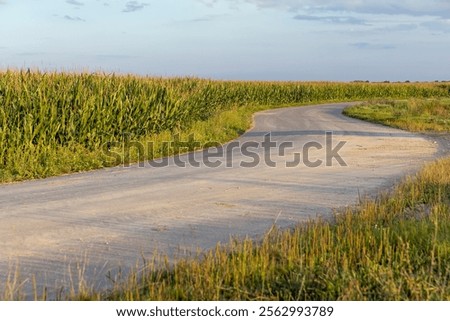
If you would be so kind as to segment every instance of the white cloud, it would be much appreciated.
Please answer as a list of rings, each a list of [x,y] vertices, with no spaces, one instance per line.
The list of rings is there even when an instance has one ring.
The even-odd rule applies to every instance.
[[[317,21],[335,24],[340,24],[361,25],[368,25],[370,24],[366,21],[362,19],[357,18],[348,16],[324,16],[304,15],[296,15],[293,19],[304,21]]]
[[[297,20],[336,25],[353,25],[362,27],[364,32],[402,32],[417,29],[425,29],[436,34],[445,34],[450,32],[450,0],[377,0],[221,0],[196,0],[212,8],[222,2],[229,3],[231,8],[235,8],[242,4],[253,5],[260,9],[266,9],[281,10],[291,14],[293,18]]]
[[[198,1],[203,3],[204,4],[209,7],[213,7],[214,5],[215,4],[219,1],[217,0],[198,0]]]
[[[76,0],[66,0],[66,3],[76,6],[82,6],[85,4],[81,2]]]
[[[393,49],[397,48],[393,45],[391,44],[377,44],[365,42],[357,42],[359,43],[354,43],[350,44],[350,46],[355,47],[359,49],[366,49],[385,50]]]
[[[85,20],[77,16],[73,16],[66,15],[65,14],[64,19],[71,21],[80,22],[85,22]]]
[[[121,11],[126,12],[133,12],[141,10],[145,8],[145,6],[148,6],[148,4],[143,2],[133,1],[129,1],[125,4],[125,8]]]
[[[427,15],[443,17],[450,17],[450,0],[404,0],[400,1],[396,0],[309,0],[227,0],[233,3],[250,3],[262,8],[279,8],[292,11],[306,11],[315,12],[320,11],[365,13],[372,14],[407,15],[418,16],[423,16]],[[212,0],[199,0],[211,5],[216,2]]]
[[[435,32],[450,33],[450,19],[438,19],[438,20],[426,22],[422,23],[421,25]]]

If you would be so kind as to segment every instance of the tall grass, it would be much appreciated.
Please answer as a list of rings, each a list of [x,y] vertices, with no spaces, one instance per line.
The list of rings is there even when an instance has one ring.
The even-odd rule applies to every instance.
[[[116,165],[118,161],[107,157],[103,150],[108,142],[122,142],[126,139],[156,140],[159,134],[164,133],[163,138],[175,132],[189,133],[206,125],[216,124],[222,113],[237,109],[240,117],[250,117],[243,110],[249,108],[266,108],[277,106],[329,101],[344,101],[376,98],[449,97],[449,87],[443,84],[396,84],[269,82],[231,82],[189,78],[177,78],[169,79],[97,74],[80,74],[7,71],[0,73],[0,182],[37,178],[77,171]],[[230,133],[222,139],[238,135],[240,130],[229,118],[230,123],[219,125]]]

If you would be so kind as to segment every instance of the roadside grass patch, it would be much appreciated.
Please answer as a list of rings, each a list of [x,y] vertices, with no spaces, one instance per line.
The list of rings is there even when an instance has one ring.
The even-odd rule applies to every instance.
[[[417,132],[450,132],[450,99],[429,99],[425,100],[413,99],[400,101],[392,100],[373,101],[365,103],[361,105],[353,106],[345,109],[344,114],[360,119],[379,123],[394,127]]]

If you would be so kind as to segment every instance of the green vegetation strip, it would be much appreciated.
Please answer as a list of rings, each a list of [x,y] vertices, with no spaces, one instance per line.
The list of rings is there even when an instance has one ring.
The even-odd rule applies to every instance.
[[[431,99],[425,100],[411,99],[406,101],[401,101],[389,100],[370,102],[360,105],[348,108],[343,113],[349,116],[379,123],[411,131],[424,132],[430,131],[437,132],[450,132],[450,99]]]
[[[284,106],[334,101],[350,101],[383,98],[404,99],[414,97],[418,98],[449,97],[449,83],[417,84],[322,83],[291,82],[242,82],[218,81],[190,78],[178,78],[168,79],[96,74],[79,74],[5,71],[0,73],[0,182],[6,182],[45,177],[117,165],[124,162],[134,162],[172,154],[174,150],[164,150],[162,141],[173,140],[174,135],[185,137],[192,135],[204,145],[208,142],[223,143],[239,135],[250,126],[251,116],[255,111]],[[124,155],[122,146],[130,141],[139,142],[145,147],[149,141],[154,143],[154,153]],[[111,146],[122,157],[110,157],[106,151]]]

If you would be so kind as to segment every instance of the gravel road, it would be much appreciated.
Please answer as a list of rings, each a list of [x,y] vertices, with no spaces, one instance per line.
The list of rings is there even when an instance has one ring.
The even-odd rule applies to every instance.
[[[121,267],[124,272],[140,263],[142,257],[151,257],[155,251],[164,252],[172,259],[193,251],[212,247],[218,242],[227,242],[231,235],[257,237],[269,229],[274,222],[282,228],[319,216],[329,217],[336,208],[356,203],[362,195],[372,195],[381,189],[390,187],[400,178],[419,169],[424,162],[431,160],[438,155],[439,145],[422,136],[345,117],[341,113],[346,104],[329,104],[316,106],[277,109],[256,114],[253,128],[238,139],[224,146],[222,155],[216,148],[167,159],[168,166],[157,165],[166,160],[127,167],[119,167],[21,183],[0,185],[0,292],[9,273],[20,272],[24,294],[30,293],[33,274],[39,289],[45,284],[50,288],[77,284],[80,274],[91,284],[102,287],[108,284],[107,273]]]

